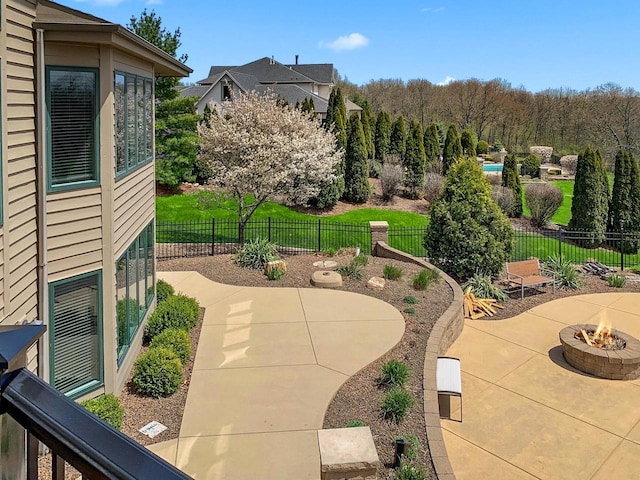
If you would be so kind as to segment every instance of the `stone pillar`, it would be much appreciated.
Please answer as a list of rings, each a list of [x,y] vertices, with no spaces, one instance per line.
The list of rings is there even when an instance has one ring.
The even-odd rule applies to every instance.
[[[375,247],[378,241],[384,242],[388,244],[388,222],[384,221],[370,221],[371,241],[371,251],[372,255],[375,255]]]

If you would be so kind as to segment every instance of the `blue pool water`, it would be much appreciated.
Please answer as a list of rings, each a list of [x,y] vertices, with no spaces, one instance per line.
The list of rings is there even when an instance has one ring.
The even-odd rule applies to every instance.
[[[486,172],[502,172],[503,168],[503,164],[484,164],[483,167],[483,171]]]

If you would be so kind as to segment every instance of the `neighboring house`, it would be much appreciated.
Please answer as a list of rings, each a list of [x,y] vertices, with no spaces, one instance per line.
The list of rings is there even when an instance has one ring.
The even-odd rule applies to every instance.
[[[220,107],[224,101],[231,100],[236,95],[253,91],[260,93],[271,91],[288,102],[293,107],[297,102],[301,104],[305,98],[313,100],[316,111],[323,119],[326,115],[328,102],[334,83],[334,70],[332,64],[298,64],[296,59],[296,63],[292,65],[284,65],[271,58],[266,57],[241,66],[211,66],[208,78],[197,81],[197,85],[183,88],[180,92],[181,96],[194,96],[200,98],[196,106],[199,113],[203,113],[206,105],[215,105]],[[361,111],[362,108],[345,98],[348,114]]]
[[[155,263],[154,240],[155,200],[154,163],[154,76],[187,76],[192,70],[121,26],[45,0],[3,0],[1,13],[0,36],[2,119],[0,238],[0,323],[9,325],[39,320],[47,324],[47,337],[30,357],[30,367],[58,389],[73,398],[121,390],[141,345],[143,326],[155,303]]]

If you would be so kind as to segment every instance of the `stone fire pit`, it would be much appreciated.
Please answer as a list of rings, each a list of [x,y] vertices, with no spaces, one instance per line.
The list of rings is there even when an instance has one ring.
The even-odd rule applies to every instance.
[[[616,341],[616,349],[605,349],[587,344],[581,337],[581,331],[592,332],[599,328],[595,325],[583,324],[566,327],[561,330],[559,334],[566,361],[575,368],[583,372],[602,378],[618,380],[631,380],[640,377],[640,340],[618,330],[611,329],[610,334]]]

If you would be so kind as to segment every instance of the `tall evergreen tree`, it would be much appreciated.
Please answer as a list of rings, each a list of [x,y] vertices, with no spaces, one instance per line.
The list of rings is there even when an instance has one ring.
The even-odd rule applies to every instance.
[[[637,161],[630,151],[619,149],[616,155],[615,162],[615,173],[612,196],[609,211],[609,231],[623,232],[637,236],[640,232],[640,169]],[[621,247],[625,253],[636,253],[638,249],[638,241],[628,241]]]
[[[426,158],[427,165],[431,165],[435,163],[439,160],[440,154],[440,145],[437,124],[431,124],[426,128],[423,140],[424,147]]]
[[[401,161],[404,156],[406,147],[406,138],[407,134],[404,120],[402,116],[399,116],[393,123],[391,129],[390,143],[389,150],[389,154],[399,155],[398,156]]]
[[[468,127],[462,131],[460,140],[461,142],[462,150],[464,155],[472,157],[477,157],[476,148],[478,142],[477,135],[474,130]]]
[[[507,187],[512,190],[514,197],[514,202],[513,209],[511,213],[511,216],[516,218],[521,217],[523,212],[522,191],[522,187],[518,170],[517,161],[514,154],[510,154],[505,157],[502,173],[502,186]]]
[[[162,19],[152,10],[149,14],[145,8],[138,19],[131,15],[130,22],[126,27],[136,34],[183,63],[187,61],[189,55],[183,54],[177,57],[177,51],[181,44],[180,38],[181,34],[179,27],[172,33],[162,26]],[[156,101],[161,102],[165,100],[175,99],[179,94],[176,88],[179,83],[179,79],[174,77],[157,77],[155,81],[155,97]]]
[[[364,203],[369,199],[370,193],[370,189],[368,181],[368,175],[367,152],[362,124],[357,113],[353,113],[349,120],[349,132],[345,160],[345,190],[343,196],[345,200],[356,203]]]
[[[419,192],[424,185],[426,161],[423,140],[422,127],[417,121],[413,120],[410,124],[409,133],[407,137],[405,155],[404,154],[403,164],[405,171],[405,179],[404,183],[407,188],[409,197],[414,199],[418,198]]]
[[[467,278],[478,272],[494,275],[500,271],[509,257],[513,246],[513,231],[509,221],[491,197],[491,186],[475,159],[462,158],[449,169],[442,194],[430,207],[430,221],[426,229],[424,243],[431,262],[448,273],[460,279]]]
[[[327,109],[324,126],[326,130],[330,131],[335,123],[336,119],[336,97],[338,94],[338,89],[334,88],[331,92],[328,102]]]
[[[462,156],[462,147],[459,134],[456,126],[452,124],[448,128],[443,150],[443,174],[446,174],[453,163]]]
[[[382,109],[377,116],[374,141],[375,157],[379,162],[383,163],[386,155],[388,154],[389,150],[391,131],[391,120],[389,114]]]
[[[375,120],[368,101],[365,100],[362,105],[361,120],[363,127],[369,160],[375,158],[375,148],[374,144],[375,128],[376,127],[372,128],[372,118],[375,126]]]
[[[591,147],[587,147],[585,151],[579,154],[577,163],[571,211],[571,218],[568,225],[569,230],[585,231],[593,234],[590,239],[583,242],[585,246],[590,247],[596,246],[604,242],[608,218],[609,196],[609,186],[603,160],[599,150],[594,151]]]

